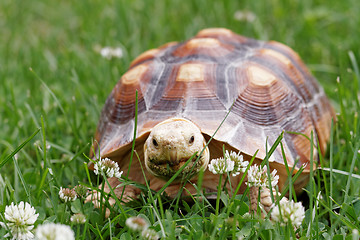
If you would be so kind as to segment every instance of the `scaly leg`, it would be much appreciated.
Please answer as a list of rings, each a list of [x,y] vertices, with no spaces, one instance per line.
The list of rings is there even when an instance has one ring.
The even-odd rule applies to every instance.
[[[123,202],[128,202],[135,198],[139,195],[140,191],[138,188],[128,185],[129,186],[120,187],[116,187],[121,183],[117,178],[113,177],[112,178],[108,178],[109,186],[108,184],[104,181],[99,187],[99,189],[102,189],[102,184],[106,184],[104,186],[104,190],[103,190],[105,194],[111,193],[110,189],[110,185],[118,199]],[[101,199],[104,203],[105,201],[105,197],[101,198],[101,192],[95,190],[86,198],[85,202],[93,202],[93,203],[96,208],[100,208],[101,204],[100,203]],[[116,203],[115,199],[111,196],[108,200],[109,204],[112,206]],[[110,214],[110,213],[109,209],[106,209],[106,216],[107,218]]]
[[[261,217],[265,217],[268,212],[270,211],[273,206],[273,202],[271,197],[271,193],[269,189],[270,188],[261,188],[260,191],[260,199],[259,196],[259,187],[255,187],[253,186],[249,188],[250,202],[250,212],[258,213],[257,212],[258,206],[261,212]],[[276,197],[277,195],[275,189],[273,189],[273,196],[275,201],[276,201]]]

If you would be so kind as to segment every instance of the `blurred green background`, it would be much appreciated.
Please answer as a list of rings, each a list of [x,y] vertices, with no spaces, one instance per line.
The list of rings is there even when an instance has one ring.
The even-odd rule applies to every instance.
[[[330,240],[335,233],[348,233],[359,226],[358,214],[360,210],[359,198],[360,188],[359,181],[346,173],[359,174],[360,167],[358,157],[360,124],[357,113],[360,108],[358,95],[360,76],[356,59],[360,59],[360,0],[253,0],[231,1],[187,0],[121,0],[117,1],[101,0],[78,1],[62,0],[0,0],[0,165],[6,159],[10,159],[0,170],[0,213],[10,202],[31,201],[41,215],[39,219],[66,223],[70,216],[58,198],[59,187],[75,186],[81,182],[89,184],[85,169],[91,142],[106,98],[118,80],[136,56],[145,51],[171,41],[182,41],[194,35],[203,28],[224,27],[245,36],[263,40],[275,40],[288,45],[298,53],[325,89],[338,113],[334,142],[331,148],[333,152],[333,161],[329,160],[329,150],[325,157],[324,166],[345,171],[345,173],[332,175],[327,171],[317,171],[310,189],[310,203],[303,202],[308,209],[306,224],[310,224],[311,200],[323,193],[327,208],[321,208],[316,216],[314,226],[304,230],[300,235],[307,239],[311,230],[314,237],[321,233]],[[120,47],[124,53],[123,57],[110,60],[102,57],[97,49],[105,46]],[[16,147],[41,127],[40,132],[13,159],[7,157]],[[98,218],[90,217],[92,226],[107,226],[107,221],[101,222]],[[210,220],[200,218],[198,222],[210,227]],[[201,235],[206,228],[198,227],[195,232]],[[343,209],[339,211],[332,199],[339,203]],[[171,230],[181,230],[176,226],[168,225]],[[95,214],[91,205],[86,209]],[[51,166],[53,174],[46,174]],[[356,208],[347,207],[356,202]],[[248,230],[255,231],[249,223]],[[0,234],[5,233],[5,229],[0,229]],[[44,141],[48,147],[44,152]],[[218,227],[214,224],[213,234]],[[116,231],[127,231],[121,228]],[[335,81],[340,76],[340,82]]]

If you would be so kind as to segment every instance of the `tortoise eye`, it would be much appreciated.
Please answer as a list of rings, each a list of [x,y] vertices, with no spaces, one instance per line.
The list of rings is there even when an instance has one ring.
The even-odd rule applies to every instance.
[[[191,136],[190,140],[189,138],[189,144],[192,144],[194,141],[194,136]]]
[[[156,147],[158,147],[158,144],[156,140],[155,139],[154,137],[152,140],[153,145]]]

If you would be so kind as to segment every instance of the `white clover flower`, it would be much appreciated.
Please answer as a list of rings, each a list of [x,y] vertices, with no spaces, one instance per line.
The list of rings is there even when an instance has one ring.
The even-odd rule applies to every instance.
[[[250,213],[248,212],[245,213],[241,216],[245,219],[252,219],[252,217]]]
[[[105,58],[111,60],[109,59],[116,58],[121,58],[123,56],[123,52],[121,48],[117,47],[118,48],[107,47],[103,47],[105,48],[101,48],[100,51],[101,56]]]
[[[72,215],[70,219],[70,221],[74,224],[84,224],[86,222],[86,218],[84,214],[81,213],[77,213],[77,214]]]
[[[149,226],[148,222],[143,218],[138,216],[136,217],[129,217],[126,221],[126,226],[128,226],[131,230],[136,231],[141,231],[147,229]]]
[[[33,145],[39,149],[40,150],[42,150],[43,145],[41,141],[40,140],[36,140]],[[46,144],[46,148],[48,151],[51,147],[51,145],[47,143]]]
[[[75,201],[77,199],[77,195],[74,189],[64,188],[60,187],[59,195],[60,199],[64,201],[65,202]]]
[[[234,168],[232,171],[232,175],[235,176],[239,175],[241,172],[244,173],[249,163],[249,162],[243,160],[243,155],[241,155],[239,151],[238,155],[237,153],[232,151],[229,153],[227,149],[225,153],[225,158],[228,159],[232,160],[234,163]]]
[[[74,233],[70,227],[71,226],[60,224],[51,223],[48,223],[38,226],[35,232],[35,236],[37,240],[75,240],[75,236]]]
[[[36,148],[41,148],[41,144],[40,140],[36,140],[33,144],[33,146],[38,147]]]
[[[107,177],[113,177],[120,178],[123,172],[123,171],[120,172],[119,168],[117,163],[107,158],[103,159],[100,159],[102,160],[96,162],[94,168],[94,173],[97,175],[101,174],[101,169]]]
[[[73,189],[80,198],[84,198],[88,196],[87,195],[89,194],[89,189],[86,187],[82,185],[78,185],[73,188]]]
[[[142,238],[146,240],[158,240],[159,238],[159,236],[155,230],[147,228],[148,229],[144,229],[141,234]]]
[[[256,15],[253,12],[249,11],[243,11],[239,10],[234,13],[234,19],[239,21],[243,21],[252,22],[256,19]]]
[[[352,239],[355,239],[353,240],[358,239],[359,239],[359,232],[355,227],[352,231]]]
[[[34,235],[30,232],[34,228],[34,224],[40,214],[36,214],[36,210],[29,203],[25,203],[21,201],[17,206],[12,202],[10,206],[6,206],[4,214],[7,221],[6,223],[0,223],[1,226],[3,227],[7,226],[8,227],[13,238],[12,239],[24,240],[33,239]],[[9,234],[7,234],[3,237],[9,237]]]
[[[280,200],[279,204],[274,207],[271,213],[271,219],[276,222],[279,222],[281,226],[285,226],[289,223],[290,223],[297,228],[300,226],[305,216],[305,210],[300,201],[296,203],[292,200],[290,201],[286,198],[284,198]]]
[[[258,164],[251,165],[247,173],[247,179],[248,177],[247,185],[257,187],[264,188],[268,188],[269,186],[269,178],[267,174],[267,167],[266,165],[262,167],[257,165]],[[278,174],[276,176],[277,171],[275,168],[270,174],[271,186],[273,186],[277,185],[279,178]]]
[[[209,171],[210,171],[214,174],[222,174],[233,171],[234,169],[234,161],[233,161],[228,158],[224,158],[220,157],[222,158],[212,159],[211,161],[209,165],[208,164]]]

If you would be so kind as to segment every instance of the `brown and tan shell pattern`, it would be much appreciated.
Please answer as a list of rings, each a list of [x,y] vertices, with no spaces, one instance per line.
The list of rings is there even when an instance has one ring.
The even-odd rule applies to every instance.
[[[201,31],[193,38],[181,43],[172,43],[144,52],[132,62],[130,68],[121,78],[106,101],[95,138],[98,144],[94,146],[97,154],[101,150],[100,156],[123,155],[129,151],[133,139],[135,108],[135,94],[138,90],[138,103],[137,146],[142,145],[153,126],[166,119],[173,117],[180,117],[188,119],[198,125],[205,136],[212,136],[229,111],[230,113],[214,137],[215,141],[212,145],[221,150],[223,144],[250,157],[258,150],[257,159],[261,160],[280,134],[285,131],[282,143],[289,167],[293,166],[296,158],[300,158],[297,167],[310,161],[310,141],[303,136],[286,132],[298,132],[309,136],[314,132],[314,139],[318,138],[321,150],[325,150],[329,136],[333,111],[323,90],[294,51],[281,43],[259,41],[238,35],[227,29],[206,29]],[[282,149],[278,147],[269,160],[283,164]]]

